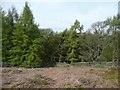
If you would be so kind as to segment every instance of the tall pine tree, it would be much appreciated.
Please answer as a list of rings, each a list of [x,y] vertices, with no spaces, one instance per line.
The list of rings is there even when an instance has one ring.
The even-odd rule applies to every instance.
[[[12,36],[13,30],[16,28],[14,26],[17,21],[18,17],[18,15],[15,8],[13,6],[11,10],[10,8],[7,15],[6,16],[3,10],[2,15],[2,30],[3,28],[2,33],[2,47],[3,45],[2,50],[2,58],[3,56],[2,61],[4,62],[8,62],[9,60],[9,54],[10,56],[9,51],[11,49],[12,43]]]
[[[39,31],[38,27],[34,22],[33,14],[32,13],[29,7],[27,2],[26,1],[25,6],[23,12],[19,20],[18,19],[18,23],[15,26],[16,29],[13,32],[13,39],[12,41],[13,45],[10,51],[10,61],[12,65],[16,66],[33,67],[39,67],[41,65],[41,61],[42,61],[40,57],[39,50],[41,50],[42,46],[41,42],[43,41],[39,36]]]

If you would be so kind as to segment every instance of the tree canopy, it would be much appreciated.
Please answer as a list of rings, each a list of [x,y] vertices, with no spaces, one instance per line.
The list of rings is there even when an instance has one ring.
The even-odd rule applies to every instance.
[[[34,21],[34,17],[27,2],[26,1],[23,11],[21,15],[19,15],[14,7],[7,12],[7,13],[1,9],[0,12],[2,16],[2,61],[5,62],[9,62],[12,66],[31,67],[53,66],[57,63],[64,62],[68,63],[79,62],[105,62],[114,61],[112,62],[118,61],[119,55],[120,49],[119,51],[120,46],[119,42],[120,30],[119,32],[120,26],[120,16],[119,14],[110,18],[109,18],[104,21],[100,21],[93,23],[90,29],[88,30],[84,30],[84,26],[79,22],[81,21],[76,20],[70,28],[66,29],[62,32],[59,33],[55,32],[50,28],[39,28],[39,27]]]

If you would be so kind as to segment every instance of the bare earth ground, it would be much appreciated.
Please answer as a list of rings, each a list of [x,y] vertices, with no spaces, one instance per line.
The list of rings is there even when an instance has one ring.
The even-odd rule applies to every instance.
[[[107,80],[102,78],[101,75],[107,72],[108,70],[108,68],[102,68],[84,67],[79,67],[72,66],[68,67],[61,67],[43,68],[9,68],[2,68],[2,87],[5,88],[31,88],[29,87],[36,88],[118,88],[118,82],[116,81],[112,82],[114,81]]]

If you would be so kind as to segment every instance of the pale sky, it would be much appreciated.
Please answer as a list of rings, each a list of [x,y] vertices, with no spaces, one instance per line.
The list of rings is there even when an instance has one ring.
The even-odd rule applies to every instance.
[[[119,0],[84,0],[28,0],[28,5],[29,3],[30,9],[31,9],[35,19],[35,22],[39,24],[40,26],[40,28],[51,28],[55,31],[59,32],[65,30],[66,28],[70,28],[70,27],[74,22],[76,19],[80,21],[80,23],[84,25],[84,29],[87,30],[89,27],[90,29],[91,24],[98,21],[103,21],[107,19],[108,17],[112,17],[112,16],[117,14],[118,12],[118,2]],[[24,4],[26,0],[2,0],[0,4],[1,4],[2,9],[6,11],[13,6],[16,7],[17,10],[19,14],[21,14],[23,10]]]

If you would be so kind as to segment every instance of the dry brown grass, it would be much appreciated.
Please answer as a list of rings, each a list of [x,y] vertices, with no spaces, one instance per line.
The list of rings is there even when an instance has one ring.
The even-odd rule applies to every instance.
[[[117,88],[118,86],[119,85],[115,82],[110,82],[109,78],[114,80],[118,80],[118,78],[116,78],[116,74],[112,76],[109,75],[113,75],[111,74],[116,73],[117,69],[115,68],[103,68],[85,67],[81,67],[72,66],[68,67],[61,67],[43,68],[28,68],[30,69],[22,68],[3,68],[3,75],[2,79],[3,87],[7,87],[9,88],[13,87],[18,88],[26,88],[35,87],[39,88],[43,87],[50,88],[60,88],[58,87],[67,88],[101,88]],[[106,76],[101,76],[104,75]]]

